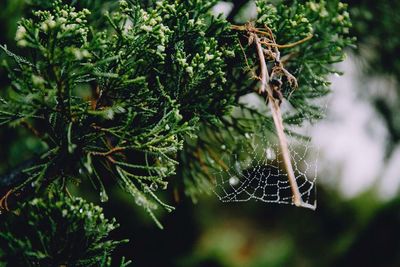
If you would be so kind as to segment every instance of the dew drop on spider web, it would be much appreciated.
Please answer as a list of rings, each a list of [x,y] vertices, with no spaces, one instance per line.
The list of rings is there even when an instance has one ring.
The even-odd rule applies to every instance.
[[[270,147],[269,147],[265,149],[266,159],[270,160],[274,160],[276,159],[276,155],[274,150]]]
[[[291,187],[285,167],[277,138],[273,133],[266,134],[266,131],[258,133],[253,133],[250,138],[246,135],[241,141],[233,140],[235,144],[231,147],[232,140],[222,140],[226,145],[221,153],[222,155],[220,159],[225,167],[217,168],[214,174],[215,180],[215,186],[214,191],[222,202],[240,202],[252,200],[261,201],[270,203],[289,204],[293,205],[293,195]],[[317,171],[316,159],[309,158],[309,154],[315,153],[309,139],[299,139],[288,135],[290,155],[295,177],[303,202],[310,206],[311,208],[315,206],[316,180]]]
[[[236,176],[233,176],[229,178],[229,183],[231,186],[235,186],[239,184],[240,181],[239,180]]]

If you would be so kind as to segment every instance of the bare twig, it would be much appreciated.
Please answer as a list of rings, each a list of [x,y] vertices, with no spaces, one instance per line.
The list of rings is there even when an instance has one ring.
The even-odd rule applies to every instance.
[[[266,31],[262,29],[254,27],[249,23],[245,24],[247,25],[232,25],[231,28],[235,30],[243,31],[247,31],[251,30],[251,32],[262,35],[266,35],[271,37],[273,41],[269,42],[265,41],[261,41],[261,44],[266,45],[272,47],[276,47],[280,49],[282,49],[291,48],[299,45],[313,38],[313,35],[311,34],[304,38],[298,41],[288,44],[277,44],[275,41],[271,31],[268,27],[265,27]]]
[[[248,62],[247,56],[243,47],[242,43],[241,42],[239,38],[238,42],[245,60],[247,68],[248,71],[251,72],[252,78],[260,80],[259,79],[259,77],[257,76],[255,72],[250,66]]]
[[[274,91],[281,89],[276,87],[273,83],[272,76],[279,75],[285,75],[292,87],[297,87],[297,79],[285,69],[280,59],[280,53],[278,48],[288,48],[302,43],[310,39],[312,36],[306,38],[295,43],[286,45],[277,45],[275,39],[271,30],[267,27],[261,30],[254,27],[250,22],[245,25],[243,26],[232,26],[232,29],[246,31],[249,39],[249,44],[255,43],[260,66],[260,76],[261,84],[258,90],[259,94],[265,97],[271,112],[275,126],[277,134],[285,168],[287,173],[293,196],[293,204],[299,207],[315,209],[315,206],[305,203],[302,199],[293,169],[288,143],[284,129],[283,121],[280,106],[280,99],[276,99],[274,96]],[[274,60],[275,65],[272,69],[271,76],[269,73],[266,61],[265,54],[266,54]]]
[[[115,147],[106,152],[97,152],[93,151],[89,152],[91,155],[98,156],[102,156],[106,157],[118,152],[125,151],[126,149],[126,147]]]
[[[193,153],[194,157],[197,158],[200,164],[201,168],[203,171],[203,172],[207,177],[207,178],[215,184],[216,183],[215,179],[211,174],[210,176],[209,170],[203,159],[200,154],[200,150],[198,147]]]
[[[21,124],[27,129],[32,132],[35,136],[41,138],[42,136],[42,134],[34,127],[29,122],[25,120],[23,120]]]
[[[228,167],[218,155],[214,152],[212,148],[207,145],[206,144],[205,148],[208,153],[212,159],[216,162],[226,171],[230,170],[229,169]]]
[[[2,210],[9,211],[8,202],[8,198],[13,192],[12,188],[11,190],[8,191],[0,200],[0,210]]]
[[[273,96],[273,92],[269,84],[269,75],[261,43],[259,38],[254,32],[254,38],[255,44],[257,48],[257,53],[260,61],[261,73],[261,85],[259,89],[259,93],[264,96],[267,92],[268,104],[271,111],[276,129],[283,158],[284,163],[287,173],[289,181],[291,186],[293,197],[293,203],[297,206],[301,206],[303,201],[302,201],[294,173],[290,157],[290,153],[288,147],[286,136],[284,132],[284,129],[280,107],[275,100]]]
[[[293,43],[282,45],[271,42],[261,42],[261,44],[273,47],[276,47],[280,49],[291,48],[301,44],[309,40],[314,36],[312,35],[310,35],[306,37],[305,38]]]

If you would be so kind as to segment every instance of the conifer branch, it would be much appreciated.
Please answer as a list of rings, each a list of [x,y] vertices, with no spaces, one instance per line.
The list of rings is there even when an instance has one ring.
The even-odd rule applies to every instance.
[[[5,66],[12,84],[13,98],[0,99],[0,125],[25,126],[48,146],[40,154],[46,155],[22,168],[0,177],[1,197],[10,189],[15,189],[14,195],[23,191],[28,194],[40,192],[51,183],[69,176],[93,179],[103,201],[106,189],[102,183],[104,172],[114,175],[121,187],[131,194],[150,213],[159,203],[148,189],[155,184],[167,185],[167,177],[182,173],[186,194],[192,195],[210,190],[205,171],[218,168],[226,172],[232,167],[222,156],[233,151],[237,142],[248,143],[248,135],[259,133],[259,125],[268,132],[276,130],[280,139],[282,151],[288,151],[280,106],[284,96],[293,107],[293,113],[284,121],[294,125],[322,116],[320,110],[309,100],[323,96],[329,91],[327,76],[335,71],[330,65],[343,60],[343,49],[352,42],[347,33],[350,24],[345,5],[335,0],[334,4],[293,1],[273,2],[262,0],[256,1],[258,17],[254,25],[233,26],[222,17],[213,17],[209,11],[216,1],[160,1],[145,7],[133,1],[121,1],[119,9],[102,18],[102,24],[92,24],[95,10],[80,9],[57,2],[49,5],[44,11],[37,11],[28,19],[21,19],[16,35],[17,44],[24,55],[32,55],[25,59],[11,52],[4,45],[0,48],[9,58]],[[243,54],[249,70],[257,80],[262,80],[259,92],[267,101],[273,118],[250,108],[243,108],[240,98],[250,93],[256,81],[242,78],[248,74],[243,69]],[[302,205],[290,160],[290,154],[284,152],[286,172],[291,180],[294,205]],[[243,48],[233,30],[243,31],[258,50]],[[92,88],[91,96],[85,95],[83,88]],[[263,70],[259,78],[254,71],[258,69]],[[275,37],[286,44],[277,44]],[[281,58],[280,49],[287,51]],[[255,25],[269,25],[259,29]],[[232,109],[241,112],[238,117]],[[12,203],[3,199],[3,205]],[[295,90],[299,82],[301,89]],[[116,171],[118,166],[122,175]]]

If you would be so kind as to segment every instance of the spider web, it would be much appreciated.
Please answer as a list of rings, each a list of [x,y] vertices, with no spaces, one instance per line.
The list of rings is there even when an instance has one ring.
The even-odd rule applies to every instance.
[[[246,134],[246,142],[242,139],[238,140],[232,149],[221,147],[226,150],[222,155],[221,160],[224,164],[214,173],[215,181],[215,192],[221,201],[226,202],[242,202],[253,200],[271,203],[286,204],[293,205],[293,196],[292,191],[284,165],[281,153],[276,136],[267,130],[261,130],[259,134]],[[309,205],[309,208],[316,209],[316,191],[317,163],[318,153],[312,145],[310,138],[298,137],[287,133],[290,154],[296,180],[303,202]],[[314,159],[308,159],[309,154],[313,154]]]

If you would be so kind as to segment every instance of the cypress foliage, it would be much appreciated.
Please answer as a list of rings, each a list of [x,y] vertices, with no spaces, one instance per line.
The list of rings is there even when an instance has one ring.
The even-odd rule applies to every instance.
[[[18,215],[12,214],[7,214],[6,222],[1,225],[0,240],[1,261],[9,266],[109,266],[110,262],[108,257],[113,249],[119,244],[127,241],[115,241],[107,239],[109,232],[118,227],[115,221],[105,219],[101,208],[85,201],[80,198],[71,198],[63,194],[49,194],[42,198],[36,198],[28,202],[18,210]]]
[[[233,150],[235,142],[246,142],[246,135],[264,130],[274,131],[272,119],[257,109],[244,104],[239,99],[257,89],[257,80],[251,79],[254,73],[259,74],[257,51],[242,31],[222,17],[213,15],[211,9],[218,1],[195,0],[142,2],[120,0],[118,8],[105,1],[34,1],[35,12],[20,21],[15,38],[19,50],[11,52],[5,44],[0,47],[8,59],[3,63],[12,86],[0,99],[0,126],[25,127],[38,141],[37,157],[1,178],[1,187],[6,193],[1,202],[3,208],[8,209],[9,199],[16,196],[21,204],[26,196],[45,196],[26,203],[20,213],[30,225],[37,225],[42,218],[35,209],[62,214],[63,210],[80,205],[101,216],[98,208],[60,193],[56,202],[50,201],[45,192],[66,191],[67,182],[79,179],[90,179],[102,202],[108,200],[104,179],[112,180],[133,197],[136,203],[144,208],[161,228],[153,212],[160,207],[172,212],[173,207],[163,202],[157,195],[157,191],[166,189],[171,176],[194,201],[200,193],[210,191],[212,180],[209,171],[221,163],[216,159]],[[347,34],[351,25],[345,4],[338,1],[283,1],[274,4],[261,0],[257,2],[257,19],[253,21],[254,27],[268,28],[281,49],[281,58],[285,60],[285,67],[297,80],[298,88],[294,89],[289,78],[281,76],[281,94],[293,107],[294,112],[283,115],[286,125],[299,125],[308,120],[313,121],[322,117],[322,110],[314,100],[329,93],[328,75],[337,72],[331,65],[344,59],[343,49],[354,42]],[[2,236],[7,240],[15,238],[17,246],[2,246],[4,260],[25,248],[30,253],[23,258],[36,262],[47,259],[31,240],[29,233],[19,239],[23,231],[16,230],[10,224]],[[113,225],[101,218],[97,221],[80,215],[80,209],[73,209],[70,217],[51,217],[51,223],[40,229],[66,220],[85,236],[95,235],[97,231],[88,230],[85,225],[103,225],[108,230]],[[93,248],[101,248],[107,255],[118,242],[102,242],[98,239],[91,240],[88,247],[82,249],[82,258],[65,260],[68,266],[81,266],[76,262],[99,262],[100,254],[92,253]],[[41,246],[52,247],[51,235]],[[99,236],[106,236],[109,231],[100,229]],[[111,9],[103,15],[103,9]]]

